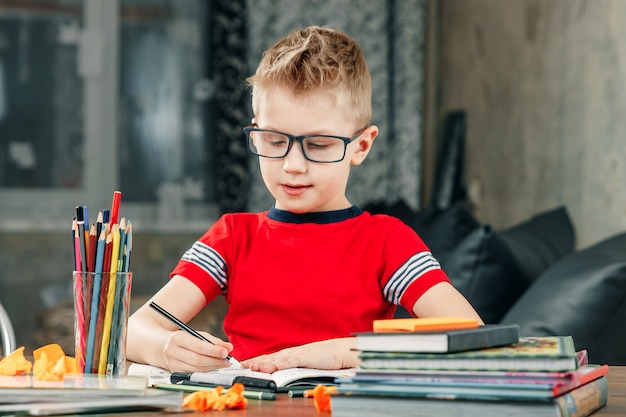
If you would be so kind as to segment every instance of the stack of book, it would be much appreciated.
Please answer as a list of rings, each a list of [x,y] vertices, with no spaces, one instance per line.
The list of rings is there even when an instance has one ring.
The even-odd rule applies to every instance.
[[[607,365],[588,364],[586,350],[576,352],[572,336],[536,337],[519,337],[517,325],[486,325],[468,329],[445,331],[419,332],[380,331],[357,334],[357,348],[360,352],[361,363],[353,377],[340,379],[337,394],[331,399],[333,417],[361,416],[366,409],[371,416],[462,416],[466,417],[503,416],[542,416],[561,417],[570,416],[585,417],[605,405],[608,397]]]

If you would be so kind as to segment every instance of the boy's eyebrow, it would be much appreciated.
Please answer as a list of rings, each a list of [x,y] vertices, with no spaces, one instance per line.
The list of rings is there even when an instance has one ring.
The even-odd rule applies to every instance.
[[[334,131],[326,130],[322,129],[315,131],[298,135],[292,134],[294,133],[289,132],[269,126],[265,126],[261,127],[256,123],[250,124],[250,126],[261,129],[272,130],[277,132],[290,134],[293,136],[308,136],[323,135],[338,136],[342,137],[346,136]]]

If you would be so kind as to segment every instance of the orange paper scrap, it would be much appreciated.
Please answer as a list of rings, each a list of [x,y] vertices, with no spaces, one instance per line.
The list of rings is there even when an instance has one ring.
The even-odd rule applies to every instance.
[[[476,328],[479,327],[479,321],[476,319],[453,317],[435,317],[431,318],[407,318],[391,319],[373,320],[373,332],[392,332],[396,331],[425,332],[445,331]]]
[[[236,383],[223,394],[223,386],[218,386],[212,391],[196,391],[186,396],[183,400],[182,407],[200,411],[231,409],[242,409],[246,407],[248,399],[243,396],[244,386],[240,383]]]
[[[76,362],[75,358],[66,356],[61,347],[57,344],[50,344],[41,347],[33,351],[34,366],[30,361],[26,360],[23,353],[24,347],[20,347],[0,361],[0,375],[13,376],[32,371],[36,379],[41,380],[62,380],[66,374],[72,373],[76,373]]]
[[[336,393],[337,388],[334,386],[330,386],[318,385],[312,390],[314,402],[316,409],[320,412],[331,412],[331,407],[330,396]]]
[[[36,379],[43,380],[63,380],[65,374],[76,372],[76,363],[75,358],[67,357],[61,347],[57,344],[50,344],[41,347],[33,351],[34,362],[33,373]]]
[[[7,376],[12,376],[19,375],[23,373],[27,373],[31,371],[32,367],[32,363],[24,358],[24,347],[22,346],[17,349],[7,356],[0,360],[0,375]]]

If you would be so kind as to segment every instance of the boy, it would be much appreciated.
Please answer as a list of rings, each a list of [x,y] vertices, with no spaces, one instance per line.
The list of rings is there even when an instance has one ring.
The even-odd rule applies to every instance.
[[[345,194],[350,168],[363,163],[379,130],[371,124],[371,80],[360,46],[344,33],[326,28],[312,27],[290,33],[265,52],[255,75],[250,78],[254,119],[244,130],[250,151],[258,157],[264,183],[276,201],[268,212],[225,214],[183,255],[170,280],[151,300],[186,323],[214,298],[223,293],[230,306],[223,325],[231,343],[204,333],[215,345],[208,344],[178,329],[145,305],[129,319],[127,359],[178,371],[204,371],[229,365],[225,358],[229,353],[252,370],[267,372],[293,367],[336,369],[358,366],[354,332],[371,330],[373,319],[392,317],[397,303],[419,316],[459,316],[480,319],[469,303],[454,289],[436,261],[414,231],[396,218],[364,212],[349,202]]]

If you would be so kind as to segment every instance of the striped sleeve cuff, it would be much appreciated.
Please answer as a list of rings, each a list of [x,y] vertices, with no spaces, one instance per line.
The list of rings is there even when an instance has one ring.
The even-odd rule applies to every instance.
[[[223,291],[226,289],[227,281],[227,267],[225,261],[219,253],[209,246],[199,241],[197,241],[183,254],[182,259],[195,265],[212,277]]]
[[[428,272],[441,269],[440,264],[429,251],[424,251],[416,254],[407,260],[390,278],[383,289],[383,294],[386,299],[394,304],[398,305],[408,287],[414,282],[425,276]]]

